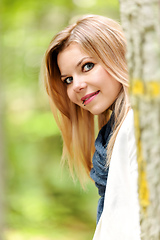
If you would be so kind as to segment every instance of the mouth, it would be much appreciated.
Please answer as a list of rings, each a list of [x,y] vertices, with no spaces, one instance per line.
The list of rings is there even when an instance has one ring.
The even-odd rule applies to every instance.
[[[89,94],[88,94],[85,96],[81,98],[82,104],[86,105],[88,103],[93,100],[96,95],[99,94],[100,90],[97,91],[93,93]]]

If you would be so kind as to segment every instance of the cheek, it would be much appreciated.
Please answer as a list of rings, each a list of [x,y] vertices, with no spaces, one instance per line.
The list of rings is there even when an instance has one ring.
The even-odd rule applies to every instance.
[[[67,93],[68,97],[69,98],[71,102],[76,103],[76,100],[72,90],[68,87],[67,89]]]
[[[115,79],[109,74],[107,74],[108,77],[107,78],[108,82],[107,80],[107,85],[108,89],[112,90],[113,92],[113,93],[118,91],[119,92],[121,88],[122,84]]]
[[[115,90],[116,88],[118,92],[121,90],[122,86],[123,85],[119,82],[115,80],[116,81],[114,85],[115,86]]]
[[[70,100],[71,100],[70,97],[70,92],[68,88],[67,89],[67,95]]]

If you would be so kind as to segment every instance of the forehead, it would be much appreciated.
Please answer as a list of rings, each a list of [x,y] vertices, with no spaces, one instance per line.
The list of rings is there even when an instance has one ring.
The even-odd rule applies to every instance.
[[[67,52],[78,51],[82,53],[87,53],[87,51],[85,51],[81,45],[82,44],[80,44],[76,42],[71,42],[71,43],[62,49],[59,53],[59,54]]]
[[[77,43],[72,43],[60,52],[59,53],[57,57],[57,62],[59,67],[63,66],[65,64],[69,63],[69,62],[74,64],[75,62],[75,64],[83,58],[86,57],[90,57],[90,55],[82,49],[82,47]]]

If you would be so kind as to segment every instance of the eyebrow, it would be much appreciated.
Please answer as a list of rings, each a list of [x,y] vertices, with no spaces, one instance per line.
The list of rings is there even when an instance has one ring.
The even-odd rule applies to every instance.
[[[83,58],[78,62],[77,67],[80,65],[81,65],[81,63],[86,59],[91,58],[93,57],[85,57]]]
[[[81,64],[84,60],[89,58],[90,59],[94,57],[84,57],[77,63],[76,67],[80,66]],[[59,77],[63,78],[67,76],[68,75],[62,75]]]

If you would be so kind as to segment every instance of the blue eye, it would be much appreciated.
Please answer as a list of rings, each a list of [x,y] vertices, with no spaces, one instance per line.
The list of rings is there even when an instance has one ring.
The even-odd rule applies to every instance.
[[[67,77],[64,81],[64,83],[69,84],[73,81],[73,77]]]
[[[94,63],[87,63],[83,65],[82,68],[83,71],[86,72],[90,70],[94,67]]]

